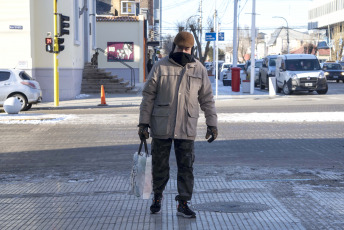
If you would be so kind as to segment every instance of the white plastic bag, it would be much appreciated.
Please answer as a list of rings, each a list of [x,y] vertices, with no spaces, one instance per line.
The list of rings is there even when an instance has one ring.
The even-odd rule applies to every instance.
[[[145,140],[141,142],[140,147],[138,152],[134,153],[133,160],[133,166],[130,179],[130,188],[128,192],[128,194],[138,196],[136,197],[141,197],[144,199],[149,199],[152,191],[152,157],[148,152],[146,141]],[[145,152],[141,152],[142,145],[144,142],[145,148]]]

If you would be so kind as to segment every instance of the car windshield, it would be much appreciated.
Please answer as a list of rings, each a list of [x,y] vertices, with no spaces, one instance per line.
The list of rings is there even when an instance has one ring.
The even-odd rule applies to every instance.
[[[336,64],[332,63],[330,64],[325,64],[323,67],[324,70],[341,70],[342,68],[343,67],[339,64]]]
[[[22,80],[32,80],[32,78],[24,71],[22,71],[22,73],[21,71],[19,75]]]
[[[230,64],[226,64],[222,66],[224,67],[222,68],[228,68],[226,69],[230,68]]]
[[[276,58],[271,58],[269,61],[269,66],[276,66]]]
[[[319,63],[317,59],[297,59],[293,60],[286,60],[286,70],[295,71],[304,71],[315,70],[319,70],[321,69]]]
[[[256,68],[258,68],[262,67],[262,63],[264,62],[256,62],[255,65]]]

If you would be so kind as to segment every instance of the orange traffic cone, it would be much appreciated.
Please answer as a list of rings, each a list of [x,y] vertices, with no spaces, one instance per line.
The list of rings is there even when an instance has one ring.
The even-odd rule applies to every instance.
[[[97,105],[100,106],[107,106],[105,98],[105,94],[104,87],[105,86],[101,85],[101,104]]]

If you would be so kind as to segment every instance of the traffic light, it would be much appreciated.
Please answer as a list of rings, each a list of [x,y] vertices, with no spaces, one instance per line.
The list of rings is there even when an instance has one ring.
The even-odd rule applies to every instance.
[[[64,34],[69,35],[69,30],[65,29],[70,27],[70,24],[67,22],[70,20],[69,16],[64,16],[66,15],[59,14],[60,18],[59,16],[60,26],[60,30],[59,37],[64,35],[66,35]]]
[[[64,42],[64,38],[57,38],[58,48],[58,52],[60,52],[64,50],[64,45],[62,45]]]
[[[53,51],[53,39],[51,37],[47,37],[46,39],[45,37],[46,51],[52,53]]]

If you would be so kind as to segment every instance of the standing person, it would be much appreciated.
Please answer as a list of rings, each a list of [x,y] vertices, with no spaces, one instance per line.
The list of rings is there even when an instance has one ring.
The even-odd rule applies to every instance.
[[[192,34],[187,32],[181,32],[176,35],[174,41],[172,51],[169,56],[164,58],[154,65],[150,73],[142,92],[143,98],[140,107],[139,129],[138,133],[141,140],[150,138],[148,128],[150,128],[152,139],[151,147],[152,159],[153,187],[154,196],[152,204],[150,208],[151,213],[159,213],[161,208],[161,201],[163,197],[163,192],[169,179],[169,159],[172,142],[174,142],[175,153],[178,167],[177,180],[178,194],[175,199],[178,201],[177,214],[189,218],[196,218],[195,213],[188,206],[187,202],[191,200],[194,186],[193,164],[195,156],[194,153],[194,141],[196,137],[197,123],[199,115],[199,105],[204,112],[207,126],[206,139],[210,138],[207,142],[211,142],[216,139],[218,134],[217,127],[217,117],[211,84],[205,68],[201,63],[192,56],[194,43],[194,38]]]
[[[151,57],[150,58],[150,54],[146,55],[148,56],[147,69],[148,74],[149,74],[153,66],[153,61]]]

